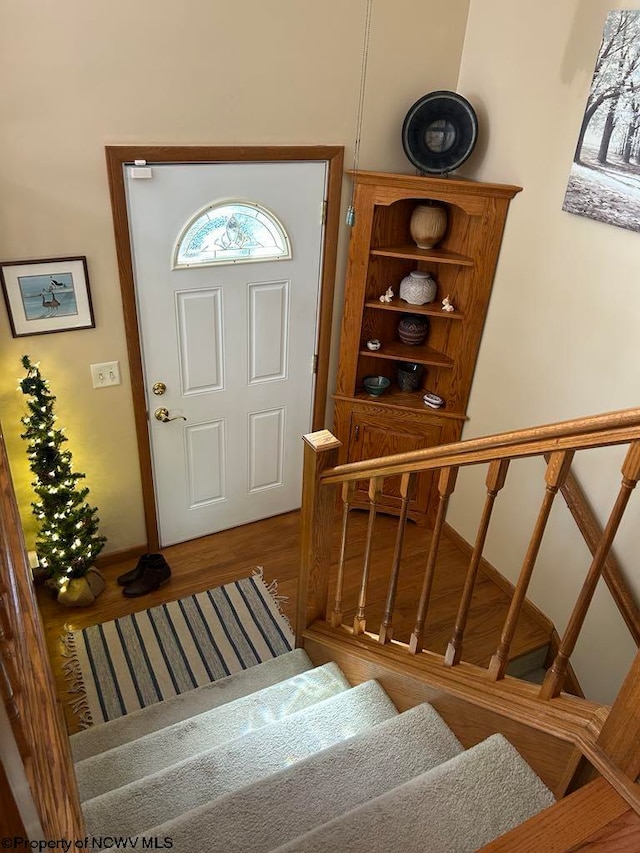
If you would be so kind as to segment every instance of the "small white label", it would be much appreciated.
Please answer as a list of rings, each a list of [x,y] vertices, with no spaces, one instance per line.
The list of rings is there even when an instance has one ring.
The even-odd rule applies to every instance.
[[[148,167],[131,167],[130,174],[132,179],[152,179],[152,171],[151,167]]]

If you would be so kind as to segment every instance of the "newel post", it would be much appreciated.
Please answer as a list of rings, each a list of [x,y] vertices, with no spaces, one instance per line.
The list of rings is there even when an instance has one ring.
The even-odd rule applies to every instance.
[[[326,617],[328,593],[328,583],[332,538],[332,530],[336,509],[336,485],[324,486],[320,484],[320,476],[322,472],[335,466],[338,460],[338,451],[342,443],[328,430],[322,430],[303,436],[304,447],[301,526],[301,549],[297,601],[296,630],[296,647],[301,645],[303,631],[317,619]]]

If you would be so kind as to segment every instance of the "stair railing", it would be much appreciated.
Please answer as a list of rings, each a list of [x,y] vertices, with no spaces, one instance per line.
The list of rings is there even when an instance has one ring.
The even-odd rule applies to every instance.
[[[440,539],[459,470],[470,465],[488,464],[485,503],[452,633],[442,664],[447,668],[457,667],[463,658],[464,636],[474,589],[494,505],[505,483],[511,460],[539,456],[547,459],[540,507],[497,646],[485,675],[494,684],[504,679],[511,648],[554,500],[569,480],[571,466],[575,453],[607,445],[628,445],[619,492],[601,536],[593,544],[593,557],[553,662],[538,692],[538,699],[547,702],[561,695],[570,661],[598,581],[605,570],[610,549],[631,494],[640,476],[640,409],[633,409],[446,445],[376,459],[336,465],[340,444],[327,430],[305,437],[305,479],[303,509],[303,550],[298,625],[298,638],[315,620],[326,620],[328,611],[332,609],[332,626],[355,637],[366,632],[367,584],[378,500],[385,477],[402,477],[400,515],[383,619],[377,634],[380,646],[404,647],[409,656],[418,656],[423,650]],[[438,503],[413,630],[407,647],[392,639],[394,612],[408,503],[412,479],[416,474],[432,470],[437,480]],[[355,482],[368,481],[370,510],[365,547],[365,556],[353,629],[342,624],[342,601],[349,507],[353,500]],[[328,603],[331,537],[339,488],[345,498],[337,588],[332,608]],[[600,741],[592,742],[600,764],[607,761]],[[640,703],[640,684],[633,693],[636,706]],[[629,741],[627,746],[637,752],[635,744]],[[320,549],[314,552],[313,541]]]
[[[7,713],[17,750],[3,750],[0,760],[5,766],[7,777],[19,774],[26,777],[31,790],[30,807],[35,806],[39,827],[36,833],[48,840],[65,839],[70,843],[85,837],[83,822],[68,738],[57,696],[39,613],[35,599],[17,506],[11,480],[4,443],[0,431],[0,694]],[[18,801],[10,790],[8,794],[19,810]],[[20,790],[17,798],[26,795]]]

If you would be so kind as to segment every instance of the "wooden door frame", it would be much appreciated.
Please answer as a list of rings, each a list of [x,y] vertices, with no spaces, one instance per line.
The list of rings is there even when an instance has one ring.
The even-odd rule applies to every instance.
[[[142,486],[148,550],[159,550],[159,534],[155,500],[151,451],[138,319],[123,166],[141,159],[150,163],[221,163],[244,162],[325,161],[328,167],[325,220],[318,320],[318,361],[313,403],[312,432],[324,427],[327,392],[333,304],[344,148],[340,146],[222,146],[105,146],[117,257],[122,299]]]

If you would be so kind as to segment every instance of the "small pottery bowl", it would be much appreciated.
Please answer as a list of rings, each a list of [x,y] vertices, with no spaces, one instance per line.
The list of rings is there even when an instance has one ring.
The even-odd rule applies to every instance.
[[[390,385],[390,381],[387,377],[381,376],[368,376],[363,379],[363,384],[366,391],[370,396],[379,396],[385,392]]]
[[[366,342],[367,348],[371,351],[378,351],[381,347],[381,343],[379,339],[371,339]]]

